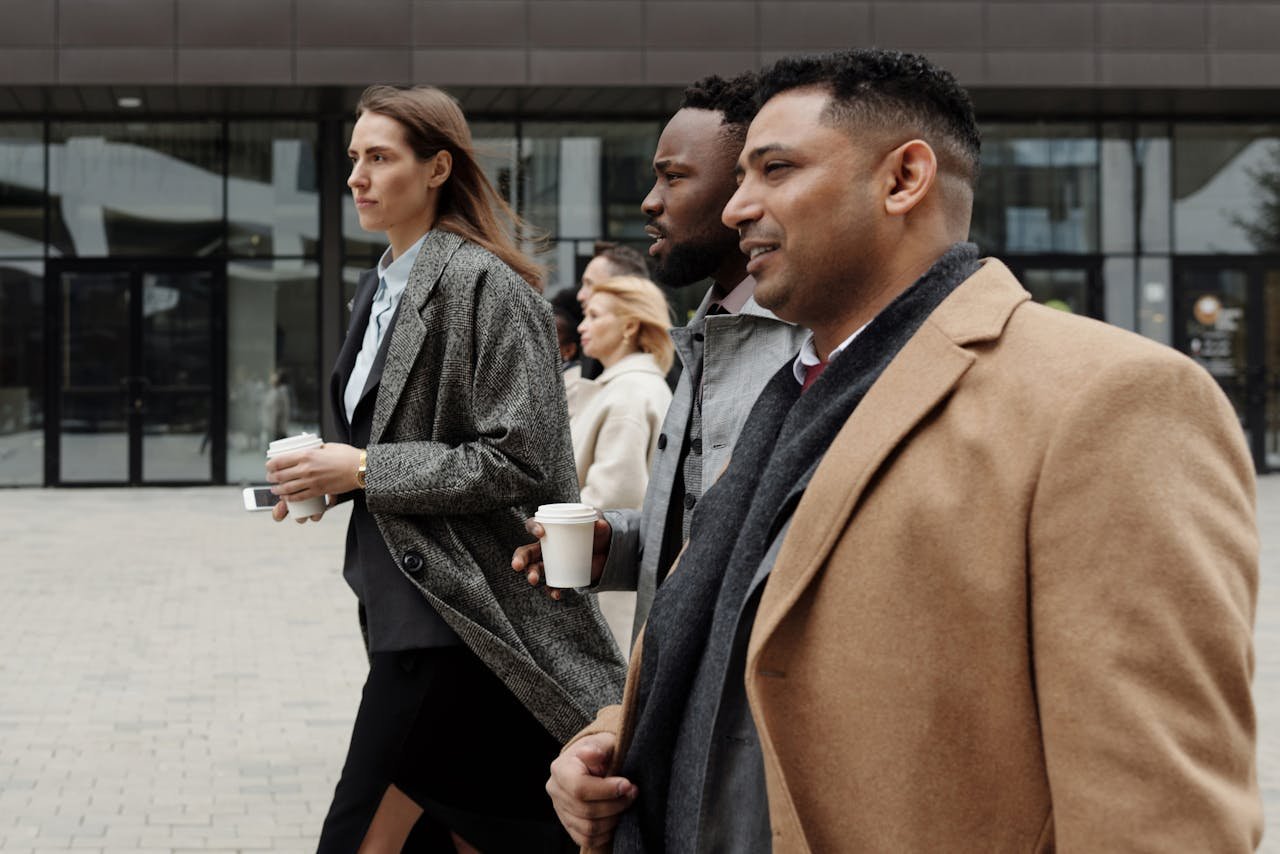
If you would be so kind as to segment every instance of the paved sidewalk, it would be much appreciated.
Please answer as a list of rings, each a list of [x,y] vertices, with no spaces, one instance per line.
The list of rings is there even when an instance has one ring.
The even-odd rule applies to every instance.
[[[160,490],[0,490],[0,849],[8,854],[63,852],[311,851],[343,757],[365,670],[352,597],[339,575],[347,508],[340,508],[318,525],[273,524],[266,515],[241,511],[239,488]],[[1263,850],[1280,852],[1280,482],[1280,475],[1262,480],[1263,578],[1257,632],[1261,775],[1270,826]],[[614,599],[606,607],[617,630],[629,631],[629,601]]]

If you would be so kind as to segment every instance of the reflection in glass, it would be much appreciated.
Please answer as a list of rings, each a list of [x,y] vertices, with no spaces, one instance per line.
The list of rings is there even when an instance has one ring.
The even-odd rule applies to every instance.
[[[1054,124],[1049,125],[990,125],[983,128],[982,168],[975,204],[971,235],[986,254],[1039,252],[1086,253],[1098,251],[1099,193],[1099,145],[1093,125]]]
[[[34,123],[0,123],[0,257],[40,257],[44,255],[45,153],[42,125]]]
[[[1135,145],[1133,124],[1109,124],[1103,125],[1103,134],[1100,143],[1100,182],[1101,192],[1100,227],[1103,253],[1131,253],[1135,251],[1135,182],[1137,178],[1134,162]]]
[[[8,262],[0,266],[0,485],[39,484],[43,482],[44,371],[45,367],[43,325],[43,262]]]
[[[128,273],[63,273],[58,293],[63,323],[58,384],[60,399],[60,477],[63,482],[127,482],[129,473],[128,412],[136,390],[130,376],[130,278]]]
[[[1247,253],[1280,251],[1280,125],[1176,125],[1174,133],[1174,214],[1176,251],[1183,253]]]
[[[521,130],[521,214],[534,225],[559,240],[628,239],[644,240],[645,218],[639,206],[652,185],[651,160],[658,136],[658,125],[650,122],[621,122],[605,124],[583,123],[526,123]],[[548,281],[548,291],[573,286],[576,277],[573,262],[576,254],[562,249],[548,262],[551,269]]]
[[[1251,435],[1257,425],[1247,424],[1248,390],[1248,349],[1247,325],[1244,321],[1247,301],[1248,279],[1245,270],[1226,268],[1186,268],[1179,271],[1177,296],[1179,347],[1218,380]]]
[[[142,281],[142,389],[138,392],[142,397],[142,476],[145,481],[210,481],[212,474],[210,443],[213,351],[212,328],[213,280],[209,272],[145,274]]]
[[[1109,323],[1131,331],[1137,328],[1137,290],[1135,278],[1137,274],[1137,259],[1131,256],[1113,256],[1103,259],[1102,276],[1104,284],[1104,319]]]
[[[1147,254],[1171,251],[1173,194],[1172,175],[1172,145],[1167,124],[1144,124],[1139,125],[1135,148],[1135,180],[1138,188],[1137,197],[1139,208],[1137,215],[1142,252]]]
[[[1052,269],[1034,268],[1027,268],[1021,272],[1019,279],[1035,301],[1066,312],[1087,316],[1089,312],[1089,283],[1087,270],[1075,268]]]
[[[222,132],[219,123],[67,123],[52,123],[49,159],[52,252],[69,256],[205,256],[218,252],[223,246]]]
[[[303,122],[234,122],[229,128],[227,204],[229,225],[228,250],[234,256],[316,256],[318,246],[319,204],[316,147],[316,124]]]
[[[307,431],[319,434],[321,396],[327,388],[328,373],[318,365],[318,269],[316,264],[282,260],[271,262],[244,262],[228,264],[228,375],[227,476],[229,481],[263,482],[265,446],[275,438]]]
[[[1262,271],[1265,303],[1265,327],[1266,357],[1265,376],[1266,424],[1265,445],[1266,467],[1270,469],[1280,468],[1280,268],[1272,267]]]
[[[1138,330],[1142,335],[1167,345],[1173,345],[1173,312],[1171,263],[1167,256],[1145,256],[1138,259]]]

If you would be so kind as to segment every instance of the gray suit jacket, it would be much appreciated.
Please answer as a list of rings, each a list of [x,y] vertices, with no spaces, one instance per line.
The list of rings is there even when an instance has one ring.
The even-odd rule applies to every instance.
[[[769,378],[798,351],[808,331],[780,319],[750,299],[738,314],[706,316],[712,297],[709,291],[689,325],[671,330],[679,359],[685,365],[662,427],[658,450],[654,457],[642,510],[607,511],[604,515],[613,530],[609,553],[598,590],[636,590],[637,598],[632,640],[644,624],[656,591],[660,569],[664,575],[668,567],[660,567],[670,501],[679,472],[679,458],[692,412],[695,384],[701,376],[704,487],[710,485],[723,470],[751,407]],[[702,333],[701,366],[697,364],[693,338]]]
[[[570,593],[560,602],[550,600],[509,567],[513,549],[530,541],[523,522],[538,504],[577,500],[578,493],[551,308],[531,287],[489,252],[451,233],[435,230],[430,233],[411,272],[390,339],[375,403],[368,452],[367,503],[390,550],[403,571],[468,647],[499,677],[551,733],[563,742],[590,721],[598,708],[619,701],[626,667],[593,596]]]

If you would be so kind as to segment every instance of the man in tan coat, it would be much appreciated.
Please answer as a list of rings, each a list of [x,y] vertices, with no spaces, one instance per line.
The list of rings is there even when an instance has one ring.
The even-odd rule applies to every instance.
[[[553,764],[548,787],[563,822],[579,842],[627,851],[662,850],[948,852],[1249,851],[1262,833],[1250,688],[1258,551],[1252,467],[1233,411],[1211,377],[1175,351],[1118,329],[1035,305],[1006,267],[966,243],[980,143],[969,100],[951,76],[921,58],[878,50],[782,60],[764,75],[762,103],[739,160],[740,187],[723,216],[740,233],[760,304],[814,332],[798,358],[764,387],[726,472],[698,506],[688,547],[659,593],[633,656],[623,705],[604,709]]]

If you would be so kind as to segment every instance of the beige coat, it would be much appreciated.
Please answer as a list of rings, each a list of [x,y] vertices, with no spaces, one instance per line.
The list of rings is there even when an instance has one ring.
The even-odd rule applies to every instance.
[[[1252,628],[1258,580],[1253,471],[1238,420],[1216,382],[1184,356],[1136,335],[1035,305],[1003,264],[990,260],[935,311],[875,384],[826,454],[795,513],[753,624],[746,669],[747,696],[763,745],[774,852],[1233,852],[1254,850],[1263,829],[1255,761]],[[642,640],[634,652],[623,706],[606,708],[586,732],[609,730],[628,740]]]
[[[640,508],[644,499],[650,465],[666,411],[673,397],[663,374],[651,354],[634,353],[623,358],[602,373],[593,383],[590,392],[579,392],[576,412],[570,419],[570,429],[582,502],[601,509]]]
[[[565,386],[567,407],[570,420],[578,412],[584,400],[589,398],[593,394],[594,382],[583,377],[581,363],[575,363],[562,371]]]

